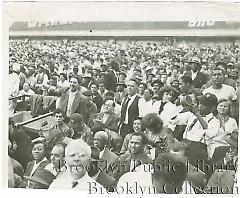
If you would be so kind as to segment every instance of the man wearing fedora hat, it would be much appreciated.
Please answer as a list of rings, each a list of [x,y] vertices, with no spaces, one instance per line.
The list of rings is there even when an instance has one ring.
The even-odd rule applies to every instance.
[[[28,184],[27,188],[34,189],[48,189],[50,185],[56,177],[50,172],[47,170],[43,168],[39,168],[35,171],[34,175],[30,176],[26,176],[24,177],[28,180]]]
[[[196,57],[192,59],[189,63],[189,64],[191,68],[191,72],[188,74],[190,75],[192,79],[193,85],[196,88],[202,88],[203,85],[207,83],[209,79],[208,75],[201,72],[200,69],[201,71],[201,66],[200,59]]]

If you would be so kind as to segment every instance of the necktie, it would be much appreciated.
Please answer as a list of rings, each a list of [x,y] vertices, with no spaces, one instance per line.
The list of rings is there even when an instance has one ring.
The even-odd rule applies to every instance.
[[[126,110],[127,112],[127,107],[130,100],[130,99],[128,96],[127,99],[126,97],[122,107],[121,114],[121,121],[124,122],[126,117],[126,112],[127,114]]]
[[[75,188],[78,184],[78,182],[77,181],[73,181],[72,184],[72,188]]]
[[[164,106],[164,105],[167,103],[162,101],[160,106],[159,109],[159,116],[163,110]]]

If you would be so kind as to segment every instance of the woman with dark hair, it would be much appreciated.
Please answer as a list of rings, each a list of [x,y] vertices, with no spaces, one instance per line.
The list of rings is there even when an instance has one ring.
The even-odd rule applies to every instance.
[[[236,120],[234,118],[230,117],[231,103],[231,101],[224,99],[222,99],[218,101],[218,102],[216,110],[216,129],[218,129],[211,133],[211,137],[209,137],[208,144],[208,153],[210,158],[211,158],[213,154],[216,147],[223,146],[228,146],[228,144],[225,140],[225,136],[232,133],[232,131],[237,130],[238,130],[238,128]]]
[[[169,151],[169,146],[174,142],[174,138],[173,137],[172,132],[169,128],[163,127],[163,122],[161,118],[156,114],[154,113],[150,113],[143,117],[142,121],[143,125],[146,129],[147,130],[143,133],[145,134],[148,141],[148,142],[150,153],[150,154],[154,160],[158,154],[168,151]]]
[[[32,143],[32,155],[34,160],[28,163],[27,167],[24,174],[25,177],[30,177],[35,173],[38,168],[44,168],[50,163],[47,159],[46,156],[47,152],[47,148],[45,142],[41,140],[37,140]],[[21,187],[25,188],[27,186],[27,182],[26,178],[22,181]]]

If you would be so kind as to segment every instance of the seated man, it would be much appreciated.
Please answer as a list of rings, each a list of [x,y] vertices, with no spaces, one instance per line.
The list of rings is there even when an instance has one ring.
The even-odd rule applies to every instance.
[[[111,175],[113,174],[113,170],[111,170],[110,166],[112,166],[115,164],[116,164],[118,157],[115,153],[112,152],[107,148],[109,143],[110,138],[106,131],[98,131],[94,136],[94,140],[93,145],[97,147],[100,151],[100,153],[99,157],[101,160],[99,164],[99,165],[102,169],[106,168],[106,173],[109,173],[107,174]]]
[[[99,166],[101,162],[101,161],[100,157],[99,159],[100,151],[97,147],[93,146],[91,146],[91,155],[92,159],[91,164],[92,169],[88,170],[88,173],[90,177],[91,177],[97,182],[103,186],[109,191],[112,192],[114,189],[115,183],[115,179],[111,176],[105,172],[100,169]]]
[[[91,184],[92,184],[97,188],[104,188],[88,175],[87,171],[88,167],[91,162],[91,147],[81,139],[77,139],[70,142],[67,146],[65,150],[65,154],[66,166],[68,174],[67,174],[63,177],[58,178],[54,180],[52,184],[50,185],[49,189],[72,189],[84,191],[91,193]]]
[[[47,170],[42,168],[38,168],[34,174],[35,175],[24,177],[28,180],[28,184],[27,188],[34,189],[48,189],[50,185],[53,181],[55,178],[55,177],[52,173]]]
[[[136,167],[137,167],[143,164],[152,164],[153,162],[151,158],[145,153],[144,148],[146,144],[147,141],[145,135],[140,132],[135,132],[137,133],[132,133],[132,134],[129,141],[128,147],[128,151],[124,154],[119,157],[118,166],[119,166],[118,169],[117,173],[115,174],[115,178],[118,179],[124,174],[127,172],[130,172],[135,171]]]
[[[50,156],[50,161],[51,163],[46,166],[45,169],[47,170],[57,177],[61,177],[59,176],[62,175],[66,172],[65,162],[64,164],[65,150],[66,144],[64,143],[58,143],[52,148]]]
[[[81,139],[90,145],[92,145],[93,139],[93,135],[91,130],[84,122],[83,118],[80,114],[76,113],[75,113],[70,116],[69,127],[71,128],[67,131],[67,135],[69,138],[76,139]]]
[[[103,130],[108,129],[112,131],[118,132],[118,124],[119,118],[114,112],[115,103],[112,98],[108,98],[110,97],[106,98],[103,105],[104,107],[102,112],[94,115],[93,119],[94,125],[91,127],[93,131]]]
[[[69,128],[67,125],[68,124],[65,124],[64,120],[65,116],[65,112],[61,109],[60,110],[59,108],[55,110],[54,113],[54,117],[56,121],[56,123],[54,127],[54,129],[58,129],[61,132],[65,134]]]

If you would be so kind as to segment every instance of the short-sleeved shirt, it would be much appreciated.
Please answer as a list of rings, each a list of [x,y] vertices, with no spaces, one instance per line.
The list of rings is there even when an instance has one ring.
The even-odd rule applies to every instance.
[[[235,100],[237,99],[237,95],[235,89],[231,86],[223,84],[222,83],[222,87],[219,89],[213,89],[213,87],[212,86],[204,90],[203,89],[203,94],[210,93],[215,95],[216,96],[218,100],[223,99],[231,100]]]

